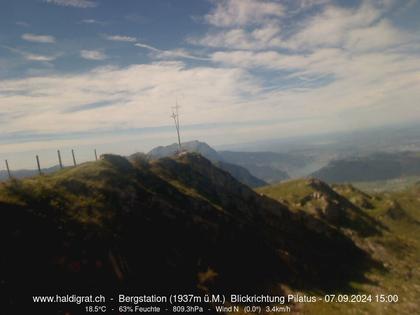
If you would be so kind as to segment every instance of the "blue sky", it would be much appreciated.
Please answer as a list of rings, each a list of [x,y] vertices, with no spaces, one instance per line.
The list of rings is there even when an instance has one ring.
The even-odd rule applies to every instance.
[[[21,158],[39,151],[45,154],[47,163],[53,163],[52,152],[74,148],[87,158],[94,147],[104,151],[126,154],[176,140],[169,115],[176,98],[181,106],[181,119],[184,140],[200,139],[216,145],[321,133],[352,130],[397,124],[411,124],[419,121],[420,72],[420,3],[416,0],[361,0],[357,1],[309,0],[152,0],[0,0],[0,157],[17,161],[16,167],[30,165],[29,159]]]

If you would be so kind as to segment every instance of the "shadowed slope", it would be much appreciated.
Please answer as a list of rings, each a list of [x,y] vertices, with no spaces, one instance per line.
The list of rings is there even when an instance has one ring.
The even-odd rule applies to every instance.
[[[3,289],[13,293],[23,288],[40,295],[41,288],[68,292],[69,289],[111,291],[120,288],[154,292],[210,290],[216,292],[269,292],[280,283],[286,283],[293,287],[324,289],[343,286],[352,279],[361,277],[370,260],[352,241],[319,220],[303,213],[293,213],[284,205],[256,193],[198,154],[184,154],[178,157],[161,159],[150,162],[142,155],[134,155],[128,160],[119,156],[105,155],[102,160],[85,164],[50,175],[0,185],[0,208],[3,218],[0,228],[2,241],[7,245],[0,266]]]

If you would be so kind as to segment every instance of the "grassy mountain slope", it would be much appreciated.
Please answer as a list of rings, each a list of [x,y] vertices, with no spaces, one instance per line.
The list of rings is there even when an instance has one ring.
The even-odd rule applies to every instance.
[[[362,281],[364,272],[372,267],[374,262],[347,237],[328,224],[304,213],[291,211],[285,205],[260,195],[236,180],[229,174],[199,155],[183,154],[177,157],[149,161],[141,155],[130,156],[130,160],[115,155],[105,155],[101,161],[87,163],[49,175],[4,183],[0,187],[0,211],[3,219],[0,223],[0,236],[3,251],[0,262],[1,291],[9,293],[8,303],[16,306],[20,304],[16,297],[23,296],[26,291],[32,294],[55,294],[77,290],[81,292],[125,290],[160,292],[180,290],[184,292],[281,292],[280,283],[299,290],[329,290],[346,287],[352,279]]]
[[[356,187],[364,191],[369,192],[376,193],[394,191],[402,191],[406,190],[411,187],[416,183],[420,181],[420,175],[415,176],[405,176],[393,179],[377,181],[359,182],[352,182],[351,184]]]
[[[381,232],[378,228],[380,224],[369,216],[358,206],[351,202],[346,198],[335,191],[327,184],[316,179],[301,179],[288,181],[280,184],[264,187],[258,190],[260,193],[265,194],[290,206],[291,209],[298,210],[302,210],[316,217],[333,226],[341,228],[347,228],[357,232],[362,235],[369,235]]]
[[[340,229],[356,243],[384,266],[384,271],[375,268],[365,274],[371,283],[353,283],[351,292],[361,294],[399,294],[399,300],[398,304],[382,303],[363,303],[321,304],[305,305],[301,311],[306,314],[415,314],[420,305],[417,298],[420,294],[420,269],[418,263],[420,259],[420,185],[418,184],[404,191],[375,194],[368,194],[350,185],[334,185],[332,188],[316,179],[291,181],[257,190],[290,206],[295,211],[301,211],[313,213],[326,222]],[[322,210],[317,213],[315,209],[327,210],[330,203],[340,210],[343,219],[339,223],[329,220]],[[341,289],[336,293],[343,293]]]

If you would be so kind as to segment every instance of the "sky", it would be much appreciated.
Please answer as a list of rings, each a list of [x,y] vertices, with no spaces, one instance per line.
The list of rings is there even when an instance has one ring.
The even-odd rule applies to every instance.
[[[65,151],[65,159],[69,159],[69,150],[74,147],[79,159],[92,159],[94,147],[100,152],[128,154],[175,142],[176,134],[169,114],[177,101],[180,106],[181,135],[184,141],[198,139],[217,145],[310,135],[320,133],[349,131],[375,127],[418,123],[420,119],[420,1],[412,0],[117,0],[0,0],[0,160],[7,159],[14,168],[33,166],[34,154],[39,154],[44,165],[53,165],[57,148]]]

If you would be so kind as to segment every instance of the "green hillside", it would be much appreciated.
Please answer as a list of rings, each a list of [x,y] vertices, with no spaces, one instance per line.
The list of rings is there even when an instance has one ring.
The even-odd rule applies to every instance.
[[[378,265],[367,253],[356,246],[352,240],[330,225],[312,216],[290,210],[287,206],[259,194],[237,181],[229,174],[197,154],[183,154],[177,157],[149,161],[144,155],[138,154],[127,158],[106,154],[100,161],[87,163],[49,175],[4,183],[0,187],[0,197],[2,254],[0,264],[1,290],[10,294],[5,298],[14,308],[24,304],[17,297],[23,297],[27,294],[54,294],[68,292],[100,292],[130,290],[137,293],[146,292],[246,292],[282,294],[286,287],[293,290],[313,290],[321,292],[348,288],[352,280],[363,281],[364,273]]]
[[[420,255],[420,184],[415,185],[403,191],[374,194],[368,194],[350,185],[335,185],[331,187],[315,179],[291,181],[258,189],[260,193],[275,199],[290,206],[294,211],[313,214],[325,222],[341,230],[356,243],[384,266],[385,270],[373,269],[365,274],[369,282],[352,282],[353,293],[364,294],[399,294],[399,302],[395,304],[385,303],[359,303],[325,304],[319,303],[305,306],[301,311],[305,314],[415,314],[420,306],[417,296],[420,296],[420,271],[419,267]],[[333,208],[341,214],[341,221],[335,222],[329,218],[327,212]],[[337,290],[337,295],[344,290]]]
[[[406,191],[373,195],[365,193],[349,185],[330,186],[318,180],[296,180],[262,188],[254,191],[198,154],[184,153],[175,157],[150,160],[146,155],[136,154],[127,158],[105,154],[101,160],[62,170],[53,174],[3,183],[0,187],[0,197],[2,254],[0,262],[0,285],[10,306],[19,307],[25,304],[18,297],[35,294],[52,294],[72,292],[119,292],[123,291],[161,293],[173,292],[283,294],[301,292],[320,295],[334,293],[379,293],[400,294],[399,304],[293,304],[296,313],[315,314],[382,314],[386,311],[408,314],[418,307],[415,297],[420,293],[418,285],[420,278],[417,263],[420,259],[419,224],[419,185]]]

